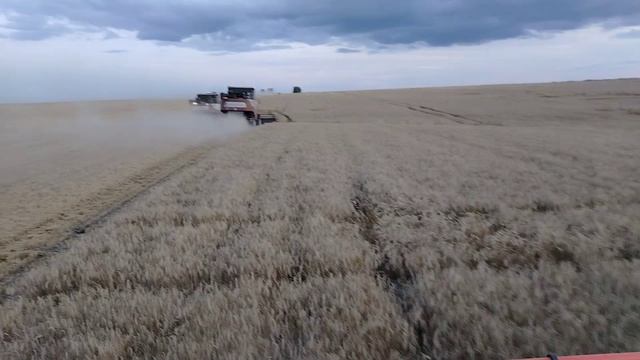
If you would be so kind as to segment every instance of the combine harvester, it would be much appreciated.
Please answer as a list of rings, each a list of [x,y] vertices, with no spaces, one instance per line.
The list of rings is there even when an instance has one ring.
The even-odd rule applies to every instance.
[[[197,107],[205,107],[211,110],[220,110],[219,97],[216,92],[209,92],[211,93],[197,94],[195,99],[189,100],[190,104]]]
[[[258,111],[258,103],[255,99],[255,89],[248,87],[233,87],[229,86],[227,93],[221,93],[220,111],[225,114],[232,112],[242,113],[250,124],[256,126],[277,121],[275,115],[270,113],[262,113]]]
[[[621,353],[601,354],[585,355],[563,356],[559,356],[555,354],[548,354],[546,358],[526,359],[521,360],[640,360],[640,352],[635,352],[633,353]]]

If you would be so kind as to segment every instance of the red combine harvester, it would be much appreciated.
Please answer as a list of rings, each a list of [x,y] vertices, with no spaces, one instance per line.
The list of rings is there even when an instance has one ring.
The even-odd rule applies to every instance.
[[[227,93],[221,93],[220,111],[223,113],[235,112],[242,113],[250,124],[257,125],[276,121],[274,114],[262,114],[258,112],[258,103],[255,99],[255,89],[248,87],[232,87],[230,86]]]
[[[640,360],[640,352],[636,352],[632,353],[603,354],[585,355],[559,356],[554,354],[550,354],[543,358],[529,359],[521,359],[524,360]]]

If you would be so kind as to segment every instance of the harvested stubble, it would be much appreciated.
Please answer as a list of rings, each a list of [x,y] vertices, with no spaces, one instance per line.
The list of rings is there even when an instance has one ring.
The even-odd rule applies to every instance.
[[[549,107],[545,119],[531,123],[511,107],[512,119],[501,114],[499,108],[464,109],[467,89],[452,89],[431,98],[438,90],[414,91],[411,99],[397,93],[313,94],[268,99],[296,122],[262,127],[218,147],[203,160],[154,189],[97,228],[69,244],[69,248],[21,276],[0,309],[3,358],[235,358],[490,359],[539,355],[549,351],[573,353],[637,350],[640,346],[640,147],[638,121],[624,109],[599,118],[584,105],[578,118],[569,101]],[[550,98],[531,94],[531,88],[479,88],[488,99],[492,94],[545,104]],[[416,110],[422,106],[457,115],[435,115],[380,103],[381,99],[396,103],[399,96]],[[571,84],[548,86],[558,96],[576,91]],[[444,105],[458,92],[458,107]],[[324,120],[316,109],[331,105]]]

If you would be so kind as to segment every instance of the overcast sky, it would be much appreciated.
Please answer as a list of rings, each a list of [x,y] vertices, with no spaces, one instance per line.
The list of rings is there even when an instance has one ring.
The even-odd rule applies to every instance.
[[[0,0],[0,102],[46,101],[154,97],[186,97],[202,91],[221,90],[228,85],[244,85],[288,91],[296,84],[307,90],[331,90],[573,80],[640,76],[640,0],[327,0],[321,1],[289,0],[139,0]]]

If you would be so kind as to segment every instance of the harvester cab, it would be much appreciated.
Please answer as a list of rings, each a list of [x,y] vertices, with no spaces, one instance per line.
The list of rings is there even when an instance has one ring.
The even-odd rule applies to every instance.
[[[205,106],[219,103],[218,94],[214,92],[210,92],[212,93],[198,94],[197,94],[195,99],[190,100],[191,105],[201,106]]]
[[[242,87],[228,87],[228,91],[227,95],[229,98],[246,99],[251,99],[251,100],[255,99],[255,90],[254,88]]]

